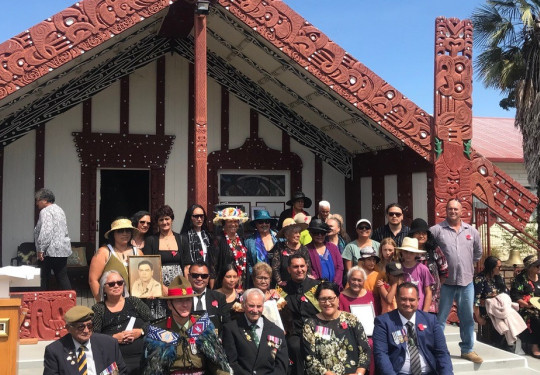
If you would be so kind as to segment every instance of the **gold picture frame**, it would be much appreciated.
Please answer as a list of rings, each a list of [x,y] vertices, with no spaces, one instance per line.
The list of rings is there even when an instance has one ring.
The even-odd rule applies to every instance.
[[[9,318],[2,318],[4,319],[0,319],[0,337],[7,337],[9,334]]]
[[[129,287],[130,295],[140,298],[162,297],[162,281],[161,258],[159,255],[145,255],[143,256],[131,256],[128,258],[129,272]],[[146,280],[142,280],[143,277]]]

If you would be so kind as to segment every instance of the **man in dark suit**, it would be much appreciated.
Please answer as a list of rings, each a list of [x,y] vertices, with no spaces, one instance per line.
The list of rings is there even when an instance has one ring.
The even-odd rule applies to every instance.
[[[48,345],[45,350],[44,359],[44,375],[70,374],[75,375],[86,374],[90,375],[107,374],[113,374],[116,369],[118,374],[127,374],[126,366],[122,357],[117,340],[108,335],[93,333],[92,319],[94,312],[86,306],[75,306],[66,312],[65,316],[66,326],[68,333],[60,339]]]
[[[244,316],[224,325],[223,330],[223,344],[231,367],[235,374],[246,375],[255,374],[259,375],[286,374],[289,360],[286,342],[283,330],[278,327],[263,316],[264,294],[258,289],[254,288],[246,291],[243,296]]]
[[[376,317],[373,335],[374,357],[378,374],[386,375],[407,374],[452,375],[453,371],[450,355],[447,348],[445,337],[435,316],[417,309],[418,305],[418,290],[415,284],[407,282],[398,286],[396,298],[398,309]]]
[[[190,265],[188,279],[191,284],[193,289],[199,296],[194,298],[192,312],[205,311],[208,313],[209,317],[217,330],[219,335],[221,336],[222,325],[230,321],[230,308],[226,304],[226,298],[224,294],[212,290],[207,287],[209,282],[209,267],[205,262],[200,261]]]

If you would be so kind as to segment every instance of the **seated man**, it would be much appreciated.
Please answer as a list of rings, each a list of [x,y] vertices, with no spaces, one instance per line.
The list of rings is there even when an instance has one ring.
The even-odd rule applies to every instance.
[[[289,355],[292,365],[290,375],[303,375],[304,371],[303,358],[301,348],[304,321],[308,318],[314,317],[320,310],[318,302],[314,295],[316,289],[320,281],[318,281],[307,277],[307,266],[305,258],[299,253],[295,253],[288,258],[288,269],[291,279],[283,288],[279,287],[275,289],[287,303],[281,312],[282,320],[285,328]]]
[[[45,348],[44,361],[44,375],[69,374],[111,374],[115,373],[126,374],[127,370],[116,339],[108,335],[93,333],[93,325],[92,320],[94,313],[91,309],[85,306],[74,306],[66,312],[64,317],[68,333],[60,339],[50,344]]]
[[[453,374],[453,370],[451,360],[444,335],[435,315],[418,310],[418,290],[416,286],[408,281],[398,285],[396,297],[398,309],[376,317],[373,338],[375,366],[378,374],[387,375],[406,374],[421,375],[419,374],[448,375]]]
[[[199,314],[203,314],[200,312],[207,312],[209,317],[217,330],[218,334],[221,336],[222,325],[230,321],[230,307],[226,303],[226,298],[224,294],[218,292],[208,288],[209,280],[209,266],[203,261],[197,261],[189,267],[189,272],[188,279],[194,290],[197,296],[193,298],[193,303],[192,312]]]
[[[158,281],[153,278],[153,263],[147,260],[142,260],[144,261],[139,262],[137,269],[139,278],[133,283],[132,292],[132,296],[140,298],[160,297],[162,294],[162,290],[161,285]]]
[[[260,289],[254,288],[246,291],[243,295],[244,316],[224,325],[223,332],[223,345],[234,374],[247,375],[256,373],[257,375],[272,374],[286,374],[289,362],[286,342],[283,330],[278,327],[263,316],[264,294]]]

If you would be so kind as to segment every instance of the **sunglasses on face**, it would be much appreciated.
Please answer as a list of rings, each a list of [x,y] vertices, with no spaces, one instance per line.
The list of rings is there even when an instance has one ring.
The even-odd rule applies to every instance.
[[[192,273],[190,274],[193,279],[197,279],[200,278],[204,280],[208,279],[209,275],[209,274]]]
[[[360,226],[356,228],[359,230],[369,230],[372,228],[368,226]]]
[[[139,224],[143,225],[147,224],[149,225],[152,223],[149,221],[140,220],[139,223]]]
[[[120,234],[127,233],[131,233],[132,230],[128,228],[122,228],[124,229],[119,229],[114,232],[116,232]]]
[[[85,329],[86,328],[90,331],[92,331],[94,326],[95,325],[91,322],[85,324],[83,323],[75,325],[72,325],[72,327],[76,329],[79,332],[83,332]]]
[[[122,286],[124,285],[124,281],[122,280],[117,280],[119,281],[114,281],[106,283],[104,284],[112,288],[113,287],[117,285],[118,286]]]
[[[402,215],[402,213],[396,212],[390,212],[389,211],[388,216],[393,217],[393,216],[397,217],[401,217]]]
[[[192,218],[197,219],[204,219],[204,215],[202,214],[194,214],[193,213]]]

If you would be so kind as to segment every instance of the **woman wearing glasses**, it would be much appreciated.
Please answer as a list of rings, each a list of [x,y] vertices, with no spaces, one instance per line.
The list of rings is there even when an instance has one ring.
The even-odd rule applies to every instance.
[[[137,228],[138,232],[134,233],[131,244],[135,247],[142,250],[145,245],[145,238],[151,234],[151,217],[149,212],[145,211],[138,211],[132,216],[131,220],[133,226]]]
[[[273,255],[272,249],[277,241],[277,233],[273,229],[277,224],[277,220],[271,217],[268,211],[264,210],[256,210],[253,219],[250,223],[251,228],[257,230],[245,240],[245,245],[248,250],[248,268],[251,275],[251,273],[254,265],[260,262],[271,264]]]
[[[125,280],[128,280],[128,256],[137,255],[144,255],[142,251],[132,246],[131,241],[134,232],[138,232],[129,219],[124,217],[120,217],[112,222],[110,230],[106,232],[104,236],[108,242],[105,246],[100,247],[92,259],[90,264],[89,273],[89,283],[92,294],[97,302],[101,300],[99,294],[99,280],[105,271],[114,270],[119,272]]]
[[[215,251],[212,245],[213,241],[208,228],[206,212],[202,206],[198,204],[193,204],[186,212],[180,235],[181,246],[182,250],[182,263],[184,267],[184,275],[188,275],[190,265],[203,261],[210,265],[214,264]],[[211,278],[210,286],[213,287],[215,276],[213,270],[210,270]]]
[[[379,251],[380,243],[370,238],[372,231],[371,222],[366,219],[360,219],[356,224],[357,239],[349,243],[345,248],[342,255],[344,263],[344,269],[346,273],[354,266],[359,265],[359,260],[362,259],[360,250],[364,248],[372,248],[377,256],[379,255]]]
[[[104,273],[99,282],[99,294],[101,302],[99,302],[93,306],[94,316],[92,320],[94,327],[94,332],[106,334],[111,336],[117,340],[128,371],[127,374],[134,375],[139,373],[139,365],[143,347],[145,330],[147,330],[151,317],[150,309],[138,298],[129,296],[126,283],[123,277],[116,271],[112,270]]]
[[[330,231],[330,227],[320,219],[312,219],[309,225],[308,230],[312,238],[312,242],[307,245],[312,268],[312,276],[316,279],[321,280],[334,281],[342,290],[343,274],[343,261],[341,255],[337,246],[330,242],[326,242],[326,236]]]
[[[322,282],[317,288],[315,295],[321,311],[312,318],[307,319],[304,325],[303,336],[303,341],[306,358],[305,362],[307,375],[332,374],[338,375],[351,374],[365,374],[369,368],[371,352],[363,327],[354,315],[339,310],[339,286],[332,282]]]

